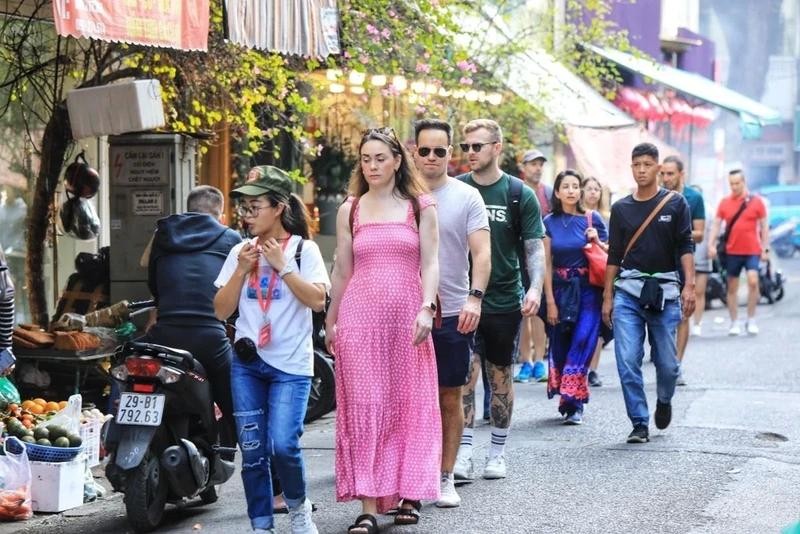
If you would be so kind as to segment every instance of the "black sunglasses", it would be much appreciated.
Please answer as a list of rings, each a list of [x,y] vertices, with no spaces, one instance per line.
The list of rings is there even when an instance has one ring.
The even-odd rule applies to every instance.
[[[416,150],[421,157],[428,157],[432,150],[437,158],[444,158],[447,154],[447,149],[442,147],[437,147],[433,148],[427,147],[420,147]]]
[[[471,147],[473,152],[478,153],[482,150],[483,146],[496,144],[499,142],[495,142],[475,143],[470,144],[468,143],[460,143],[459,146],[463,152],[469,152]]]

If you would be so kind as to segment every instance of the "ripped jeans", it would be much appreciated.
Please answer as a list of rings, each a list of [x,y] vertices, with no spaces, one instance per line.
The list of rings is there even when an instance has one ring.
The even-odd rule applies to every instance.
[[[293,508],[302,504],[306,496],[304,467],[300,443],[311,383],[311,377],[287,374],[269,365],[259,358],[246,364],[234,356],[231,367],[231,380],[234,413],[240,450],[242,454],[242,479],[252,528],[273,529],[272,486],[270,472],[270,460],[274,461],[277,473],[283,488],[285,499],[289,507]]]

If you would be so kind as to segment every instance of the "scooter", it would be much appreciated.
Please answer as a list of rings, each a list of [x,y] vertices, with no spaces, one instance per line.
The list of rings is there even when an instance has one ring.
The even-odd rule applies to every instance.
[[[218,446],[217,413],[210,385],[203,367],[189,352],[155,344],[130,341],[119,347],[112,358],[110,374],[121,391],[115,416],[102,431],[103,445],[110,456],[105,473],[115,491],[125,493],[125,505],[128,521],[136,532],[150,532],[160,524],[167,503],[177,503],[199,496],[205,505],[217,501],[216,487],[231,478],[235,469],[232,459],[237,449]]]
[[[769,231],[770,246],[775,252],[778,257],[783,258],[791,258],[795,253],[797,248],[794,242],[795,233],[797,225],[796,219],[791,219],[777,225]]]

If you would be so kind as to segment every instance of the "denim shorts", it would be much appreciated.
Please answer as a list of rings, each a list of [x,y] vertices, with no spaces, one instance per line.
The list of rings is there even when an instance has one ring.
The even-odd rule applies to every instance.
[[[437,363],[439,387],[459,387],[465,385],[468,381],[472,351],[474,347],[474,333],[464,334],[457,331],[459,316],[443,318],[441,329],[432,329],[432,335]]]
[[[521,311],[517,310],[512,312],[496,313],[483,313],[475,336],[475,351],[487,360],[497,366],[509,366],[513,364],[516,351],[516,339],[519,333],[522,316]]]
[[[735,278],[739,277],[743,269],[747,271],[759,271],[760,255],[731,255],[729,254],[726,259],[726,268],[727,276]]]

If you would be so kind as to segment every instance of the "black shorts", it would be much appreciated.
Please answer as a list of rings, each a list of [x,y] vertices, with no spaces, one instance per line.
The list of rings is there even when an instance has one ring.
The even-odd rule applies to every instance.
[[[498,366],[509,366],[513,364],[516,351],[516,339],[519,333],[522,318],[521,311],[517,310],[512,312],[496,313],[482,313],[475,337],[475,351],[490,362]]]
[[[437,363],[439,387],[460,387],[467,383],[469,376],[471,357],[474,346],[475,333],[463,334],[457,331],[459,316],[443,318],[441,329],[432,329],[432,335]]]

